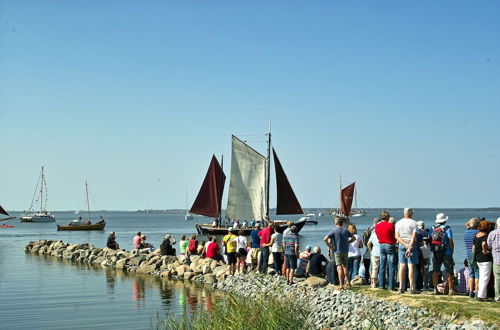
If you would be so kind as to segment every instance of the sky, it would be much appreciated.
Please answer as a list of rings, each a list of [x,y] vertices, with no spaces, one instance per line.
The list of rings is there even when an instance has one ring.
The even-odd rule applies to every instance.
[[[194,201],[213,154],[224,157],[225,174],[229,175],[232,134],[249,139],[250,146],[265,154],[265,135],[271,122],[273,144],[302,207],[338,207],[339,176],[344,184],[357,181],[360,207],[500,207],[500,38],[499,1],[180,1],[0,1],[0,204],[7,210],[23,210],[29,206],[42,164],[46,170],[49,210],[76,210],[85,208],[84,183],[88,181],[92,209],[125,210],[185,208]],[[271,188],[271,208],[276,205]]]

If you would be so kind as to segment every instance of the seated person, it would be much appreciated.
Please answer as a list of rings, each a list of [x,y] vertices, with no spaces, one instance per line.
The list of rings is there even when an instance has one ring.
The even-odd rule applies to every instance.
[[[311,252],[311,246],[309,245],[307,246],[306,246],[305,250],[299,254],[299,258],[297,261],[297,268],[295,274],[296,277],[303,277],[306,275],[307,271],[307,266],[308,268]]]
[[[108,237],[106,246],[111,249],[115,250],[119,249],[119,245],[115,240],[115,232],[112,232]]]
[[[324,277],[325,273],[325,268],[326,264],[328,261],[326,257],[322,254],[321,255],[321,250],[319,246],[315,246],[314,249],[314,253],[310,255],[309,268],[309,275],[314,276],[320,277]]]
[[[141,238],[141,249],[150,249],[148,250],[153,251],[154,249],[153,245],[150,245],[152,244],[146,242],[147,237],[144,235],[142,235]]]
[[[168,234],[164,237],[164,239],[161,245],[160,246],[160,255],[165,256],[163,255],[176,256],[176,249],[172,247],[173,246],[171,245],[176,243],[175,239],[172,235]]]
[[[206,257],[209,258],[219,261],[223,261],[223,257],[220,253],[220,249],[217,243],[215,235],[212,239],[211,243],[207,245],[206,252]]]

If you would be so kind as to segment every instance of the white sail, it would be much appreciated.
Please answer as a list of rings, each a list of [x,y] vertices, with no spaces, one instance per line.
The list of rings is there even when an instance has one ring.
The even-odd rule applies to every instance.
[[[265,191],[266,183],[266,173],[267,159],[262,155],[234,136],[233,135],[232,140],[231,174],[226,217],[230,219],[238,219],[249,220],[253,219],[260,220],[264,219],[266,211]]]

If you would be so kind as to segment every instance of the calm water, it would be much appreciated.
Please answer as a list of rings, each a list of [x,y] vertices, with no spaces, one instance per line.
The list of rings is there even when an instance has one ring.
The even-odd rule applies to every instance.
[[[57,232],[55,223],[21,223],[17,220],[9,221],[15,228],[0,228],[0,324],[11,329],[76,329],[99,328],[142,329],[155,327],[157,316],[180,315],[185,311],[192,312],[199,306],[209,307],[217,297],[208,289],[183,283],[157,279],[149,276],[137,276],[74,264],[47,257],[25,254],[23,249],[27,242],[40,239],[61,240],[72,243],[88,242],[104,248],[108,233],[115,230],[118,243],[125,249],[132,249],[132,238],[137,231],[142,231],[153,245],[158,246],[166,233],[173,233],[178,239],[181,234],[193,233],[196,220],[186,222],[182,212],[170,213],[102,212],[107,224],[105,232]],[[463,238],[464,223],[473,216],[484,216],[490,221],[500,216],[500,211],[484,210],[477,211],[465,210],[416,210],[415,219],[425,221],[426,225],[430,225],[438,212],[445,211],[450,217],[449,223],[455,235],[456,249],[455,261],[459,266],[465,257]],[[317,226],[305,226],[301,232],[301,248],[308,244],[326,247],[321,240],[332,226],[331,216],[323,216]],[[377,211],[370,211],[367,216],[353,219],[360,232],[369,226],[373,217],[377,215]],[[57,224],[65,224],[76,215],[72,213],[56,212]],[[400,210],[392,211],[390,215],[400,218]],[[290,220],[299,217],[285,217]]]

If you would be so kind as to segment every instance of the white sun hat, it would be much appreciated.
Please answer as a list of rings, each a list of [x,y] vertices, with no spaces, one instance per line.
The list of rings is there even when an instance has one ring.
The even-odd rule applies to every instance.
[[[444,213],[440,213],[436,215],[436,219],[435,222],[439,224],[445,223],[448,219],[448,215],[447,217]]]

